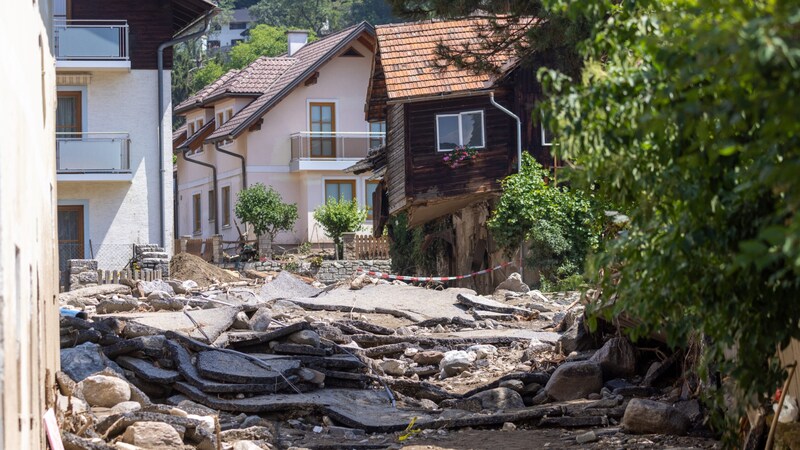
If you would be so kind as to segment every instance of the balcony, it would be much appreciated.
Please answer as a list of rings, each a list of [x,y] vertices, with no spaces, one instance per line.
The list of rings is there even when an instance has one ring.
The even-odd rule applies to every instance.
[[[54,24],[54,46],[57,63],[57,69],[84,70],[130,70],[128,30],[127,20],[77,20],[55,19]]]
[[[127,133],[56,133],[57,169],[57,181],[131,181],[132,175],[130,168],[130,141]]]
[[[371,148],[375,148],[385,143],[385,133],[363,132],[304,132],[296,132],[290,136],[291,147],[290,171],[317,170],[343,170],[349,167],[355,162],[365,157]]]

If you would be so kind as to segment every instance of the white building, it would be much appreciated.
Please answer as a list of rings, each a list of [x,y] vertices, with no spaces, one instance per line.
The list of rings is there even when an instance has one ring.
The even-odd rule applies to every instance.
[[[218,29],[211,32],[207,42],[208,49],[226,49],[231,47],[240,42],[246,41],[249,37],[248,30],[255,25],[250,16],[247,8],[234,9],[229,22],[221,24]]]
[[[262,57],[243,70],[230,72],[176,107],[175,113],[187,117],[188,139],[176,146],[178,157],[178,206],[177,223],[179,235],[206,237],[219,233],[227,242],[238,239],[233,208],[241,187],[259,182],[277,189],[285,202],[297,203],[300,216],[293,232],[281,233],[275,241],[279,244],[298,244],[304,242],[329,242],[323,230],[313,219],[313,211],[331,196],[357,199],[360,204],[369,207],[376,184],[369,179],[369,174],[358,176],[342,171],[383,143],[383,123],[370,123],[365,120],[364,106],[375,46],[374,28],[365,22],[306,44],[306,32],[288,32],[289,54],[274,58]]]
[[[119,0],[112,2],[101,0],[56,0],[54,44],[56,58],[58,101],[56,119],[59,249],[59,258],[63,271],[67,259],[96,258],[101,269],[123,269],[131,259],[133,244],[156,244],[170,251],[172,244],[172,156],[170,152],[171,122],[170,90],[171,49],[164,50],[163,93],[163,111],[159,111],[159,73],[157,61],[159,46],[203,22],[204,17],[216,9],[214,4],[204,0]]]

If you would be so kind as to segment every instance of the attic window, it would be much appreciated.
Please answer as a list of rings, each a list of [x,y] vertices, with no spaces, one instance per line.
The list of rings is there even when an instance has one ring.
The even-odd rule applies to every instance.
[[[350,47],[340,56],[357,57],[362,57],[364,56],[352,47]]]
[[[448,114],[436,115],[436,127],[437,151],[451,151],[457,146],[468,146],[472,148],[481,148],[485,147],[484,118],[483,111],[470,111],[453,114]]]

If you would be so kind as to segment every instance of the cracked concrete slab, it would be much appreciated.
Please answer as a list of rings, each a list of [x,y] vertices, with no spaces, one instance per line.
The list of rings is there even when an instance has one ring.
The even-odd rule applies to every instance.
[[[214,380],[231,383],[273,384],[282,381],[285,376],[299,369],[300,365],[299,361],[290,359],[269,361],[269,365],[274,370],[268,370],[257,365],[243,357],[234,354],[218,351],[205,351],[198,353],[196,367],[199,374],[204,377]]]
[[[263,301],[269,301],[279,299],[289,299],[295,297],[313,297],[319,294],[321,290],[312,286],[305,282],[297,278],[286,271],[282,271],[271,282],[264,284],[259,293],[260,296]]]
[[[135,373],[137,377],[149,382],[157,383],[170,384],[181,379],[181,375],[176,371],[161,368],[154,365],[148,361],[128,356],[120,356],[115,360],[119,365]]]
[[[113,316],[127,320],[136,324],[163,331],[172,331],[185,334],[195,339],[205,342],[206,338],[183,311],[176,312],[162,312],[119,314]],[[192,318],[197,322],[208,337],[213,343],[220,335],[231,327],[240,308],[236,307],[220,307],[208,309],[188,311]]]
[[[472,308],[498,313],[509,314],[513,314],[525,316],[530,316],[539,313],[526,309],[510,305],[488,298],[467,293],[458,293],[457,298],[458,302]]]

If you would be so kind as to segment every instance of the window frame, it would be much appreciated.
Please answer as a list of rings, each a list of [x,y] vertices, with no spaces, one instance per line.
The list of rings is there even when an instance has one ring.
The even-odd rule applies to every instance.
[[[208,222],[211,223],[215,222],[217,213],[216,210],[216,198],[214,189],[211,189],[207,191],[208,193],[208,200],[207,204],[208,208]]]
[[[380,121],[372,121],[368,122],[367,126],[367,130],[370,135],[368,145],[370,150],[375,148],[379,148],[380,146],[385,145],[386,139],[386,120]],[[371,133],[376,133],[376,131],[373,131],[373,125],[379,125],[379,132],[384,133],[382,137],[372,137]],[[373,141],[381,141],[377,146],[373,146]]]
[[[331,130],[329,133],[332,137],[325,137],[310,135],[309,144],[309,155],[311,158],[328,159],[337,159],[337,142],[336,138],[337,128],[337,119],[336,115],[337,111],[337,102],[333,101],[323,101],[309,100],[307,104],[308,105],[307,112],[309,120],[309,132],[312,132],[313,124],[314,124],[312,111],[315,106],[320,108],[329,107],[331,111],[331,122],[330,120]],[[331,144],[331,156],[313,155],[312,150],[312,142],[315,140],[329,140]],[[316,122],[321,125],[325,123],[321,120],[322,114],[322,109],[320,109],[320,121]],[[318,132],[322,134],[327,132]]]
[[[480,122],[482,131],[481,136],[482,140],[480,146],[473,146],[474,149],[482,149],[486,148],[486,134],[485,115],[484,110],[473,110],[469,111],[462,111],[457,113],[435,114],[435,128],[436,148],[437,152],[452,152],[454,149],[443,149],[440,147],[439,120],[440,117],[458,117],[458,146],[464,146],[463,138],[462,116],[470,114],[480,114],[481,120]]]
[[[372,199],[372,195],[369,193],[368,188],[369,185],[375,185],[373,192],[377,191],[380,181],[376,180],[365,180],[364,185],[364,206],[367,211],[367,220],[374,220],[374,204],[370,205],[369,203]]]
[[[57,90],[56,94],[57,105],[59,97],[66,98],[73,98],[75,106],[75,114],[76,122],[75,126],[76,130],[68,131],[60,130],[56,125],[56,132],[82,134],[84,129],[83,116],[84,113],[83,108],[84,94],[82,90]],[[58,116],[56,113],[56,119]]]
[[[232,224],[231,223],[231,185],[221,186],[222,217],[222,228],[230,228]]]
[[[198,235],[202,234],[202,220],[201,216],[202,210],[202,192],[196,192],[192,194],[192,210],[193,214],[192,219],[192,235]]]
[[[549,147],[554,145],[552,141],[548,142],[546,139],[546,132],[545,127],[543,122],[540,122],[541,143],[542,147],[543,146]]]
[[[327,188],[329,184],[350,184],[352,187],[353,198],[350,200],[354,200],[358,201],[357,190],[356,191],[357,186],[356,179],[345,179],[334,178],[330,179],[325,179],[323,185],[323,202],[328,203]],[[336,200],[341,200],[341,196]]]

